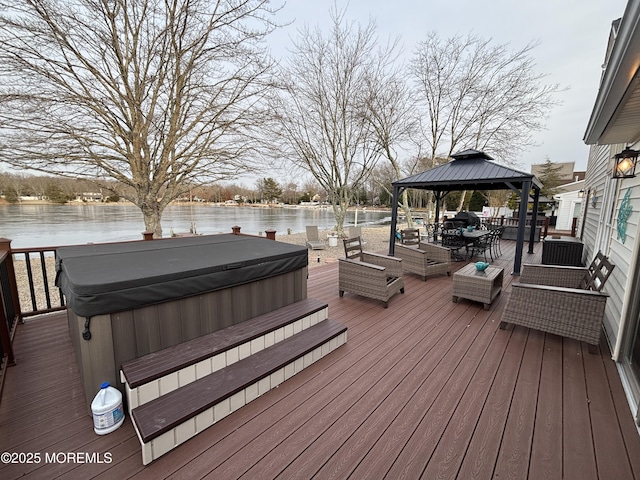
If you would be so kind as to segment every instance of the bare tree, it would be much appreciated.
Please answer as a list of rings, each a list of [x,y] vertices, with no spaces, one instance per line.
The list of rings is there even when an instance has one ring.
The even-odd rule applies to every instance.
[[[506,206],[509,198],[512,192],[511,190],[493,190],[488,192],[487,199],[491,217],[498,217],[501,208]]]
[[[284,203],[292,205],[297,204],[300,196],[300,192],[298,190],[298,186],[295,182],[291,181],[286,181],[283,187],[282,198]]]
[[[23,174],[10,174],[2,174],[2,181],[1,183],[2,191],[6,199],[11,203],[21,203],[22,198],[20,198],[33,190],[29,182],[28,176]]]
[[[260,100],[270,87],[268,75],[272,66],[260,41],[275,27],[268,0],[75,0],[15,0],[5,3],[0,19],[0,75],[4,81],[0,93],[0,121],[4,130],[0,151],[3,160],[16,167],[92,180],[107,189],[111,178],[127,187],[120,193],[142,210],[146,229],[161,237],[161,214],[168,203],[196,184],[230,178],[251,169],[246,159],[257,150],[255,129],[263,123]]]
[[[374,205],[378,205],[391,206],[391,200],[393,193],[392,182],[396,180],[397,175],[390,162],[379,162],[372,171],[369,180],[373,184],[369,189],[375,193],[373,195]]]
[[[535,64],[531,52],[537,44],[529,44],[520,50],[510,51],[508,44],[492,45],[490,41],[471,35],[464,39],[458,36],[443,40],[432,32],[416,49],[411,70],[416,82],[418,99],[425,110],[423,129],[423,137],[430,150],[430,158],[436,159],[438,155],[449,157],[457,150],[469,148],[491,151],[492,156],[506,163],[515,163],[519,153],[534,145],[532,133],[541,129],[551,107],[555,105],[554,94],[560,90],[558,84],[548,85],[542,83],[544,76],[534,71]]]
[[[359,188],[380,155],[379,147],[372,139],[370,123],[366,120],[364,102],[367,92],[367,75],[374,68],[376,43],[374,23],[369,23],[365,28],[345,21],[343,12],[334,7],[331,12],[332,28],[326,39],[319,29],[303,28],[294,44],[291,58],[283,72],[284,92],[280,95],[274,108],[279,121],[274,130],[274,136],[280,140],[280,149],[285,157],[298,167],[312,175],[326,192],[335,214],[337,231],[342,234],[347,209],[353,196],[353,191]]]
[[[397,180],[413,173],[417,163],[416,161],[401,162],[399,150],[406,147],[415,135],[418,121],[412,100],[412,93],[404,79],[404,75],[395,65],[395,55],[396,45],[390,45],[385,49],[378,52],[377,59],[367,77],[367,94],[365,98],[365,114],[372,131],[372,137],[384,157],[389,161],[394,174],[393,180]],[[405,189],[398,204],[404,212],[409,226],[413,226],[410,206],[408,199],[408,193]],[[387,194],[391,196],[390,186],[387,182],[383,182],[378,185],[387,190]]]
[[[535,63],[531,53],[536,45],[530,44],[519,50],[511,51],[508,44],[492,45],[490,41],[471,35],[464,39],[458,36],[443,40],[432,32],[416,49],[411,68],[417,89],[417,98],[424,111],[423,138],[430,151],[430,159],[436,159],[438,155],[448,158],[454,151],[470,148],[490,151],[492,156],[504,162],[513,163],[519,153],[534,145],[532,134],[544,127],[544,121],[555,102],[554,97],[560,86],[543,84],[544,75],[534,72]]]

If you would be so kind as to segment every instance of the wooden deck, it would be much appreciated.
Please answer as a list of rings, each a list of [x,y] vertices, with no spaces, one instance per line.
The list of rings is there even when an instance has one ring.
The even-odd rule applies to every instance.
[[[337,294],[337,263],[310,269],[309,295],[329,302],[329,316],[349,326],[348,343],[317,363],[148,466],[143,468],[139,445],[129,418],[119,430],[105,436],[96,436],[86,412],[83,393],[64,316],[57,315],[20,325],[15,342],[17,365],[9,369],[0,407],[0,451],[40,455],[31,463],[0,465],[0,478],[145,478],[210,478],[214,479],[299,478],[410,478],[502,478],[631,479],[640,477],[640,441],[614,364],[603,342],[601,355],[588,354],[587,345],[519,327],[499,330],[500,315],[510,290],[513,242],[503,242],[504,257],[494,263],[505,268],[504,288],[488,312],[480,304],[461,299],[456,305],[452,301],[452,277],[432,277],[423,283],[418,276],[405,274],[406,294],[393,296],[385,310],[380,303],[346,293],[342,299]],[[525,256],[523,262],[539,263],[540,253]],[[467,263],[455,263],[456,270]]]

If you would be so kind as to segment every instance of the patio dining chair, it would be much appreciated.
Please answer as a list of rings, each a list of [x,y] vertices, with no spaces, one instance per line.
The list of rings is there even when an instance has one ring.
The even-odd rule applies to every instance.
[[[404,293],[404,284],[402,276],[402,260],[394,257],[363,251],[360,237],[344,239],[345,258],[338,258],[339,288],[339,296],[343,297],[344,293],[348,292],[374,299],[381,300],[387,309],[389,299],[398,292]]]
[[[306,244],[308,249],[314,250],[318,250],[325,249],[325,245],[323,241],[319,238],[318,228],[315,224],[310,226],[306,226]]]
[[[471,258],[477,255],[482,254],[486,263],[487,259],[487,253],[488,251],[492,262],[493,260],[493,233],[489,232],[487,234],[477,238],[470,244],[468,246],[468,253],[470,258]]]
[[[467,243],[466,239],[462,235],[462,234],[454,230],[453,231],[443,231],[441,234],[441,245],[449,249],[451,258],[457,261],[463,261],[466,257],[466,250],[464,255],[460,254],[460,250],[467,247]]]
[[[486,263],[487,259],[487,251],[492,261],[499,256],[498,251],[499,236],[501,232],[497,229],[487,230],[487,234],[474,240],[468,247],[469,256],[470,258],[476,255],[482,254]]]
[[[435,229],[435,224],[431,223],[427,223],[429,224],[425,224],[425,233],[420,235],[421,240],[424,240],[428,242],[433,240]]]
[[[523,266],[520,282],[512,284],[512,290],[504,310],[500,326],[502,330],[509,323],[535,329],[588,343],[590,352],[595,354],[601,338],[604,313],[608,295],[602,290],[615,265],[599,251],[589,267],[573,267],[550,265],[537,265],[527,264]]]
[[[504,226],[499,226],[492,230],[494,236],[492,240],[493,244],[493,253],[496,258],[502,255],[501,246],[501,239],[504,233]]]

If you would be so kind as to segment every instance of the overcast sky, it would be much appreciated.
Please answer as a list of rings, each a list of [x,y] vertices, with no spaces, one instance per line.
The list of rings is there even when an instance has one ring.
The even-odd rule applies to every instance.
[[[385,43],[388,37],[400,37],[406,59],[410,58],[417,43],[426,38],[427,32],[436,31],[443,39],[458,34],[465,36],[470,32],[500,44],[509,43],[513,49],[519,49],[532,42],[540,43],[531,53],[537,63],[537,72],[546,75],[545,83],[557,83],[569,89],[559,94],[560,106],[554,107],[547,121],[547,128],[536,135],[536,142],[541,145],[523,154],[519,167],[529,172],[532,163],[544,163],[547,157],[554,162],[574,161],[576,170],[586,170],[588,148],[582,140],[596,96],[612,21],[623,16],[627,0],[490,0],[485,2],[476,0],[353,0],[338,2],[338,6],[347,6],[346,19],[366,25],[371,18],[376,22],[381,43]],[[278,16],[281,22],[292,21],[291,25],[274,32],[269,41],[273,54],[279,57],[286,55],[299,29],[306,24],[328,29],[330,22],[329,12],[333,0],[288,0]]]

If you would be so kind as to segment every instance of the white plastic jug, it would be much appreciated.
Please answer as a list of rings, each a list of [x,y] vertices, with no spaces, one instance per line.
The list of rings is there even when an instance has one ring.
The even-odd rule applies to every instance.
[[[110,386],[109,382],[105,382],[101,384],[101,388],[91,403],[91,408],[93,416],[94,426],[94,430],[96,434],[101,435],[107,434],[115,430],[121,426],[124,420],[124,415],[121,392],[115,388]]]

